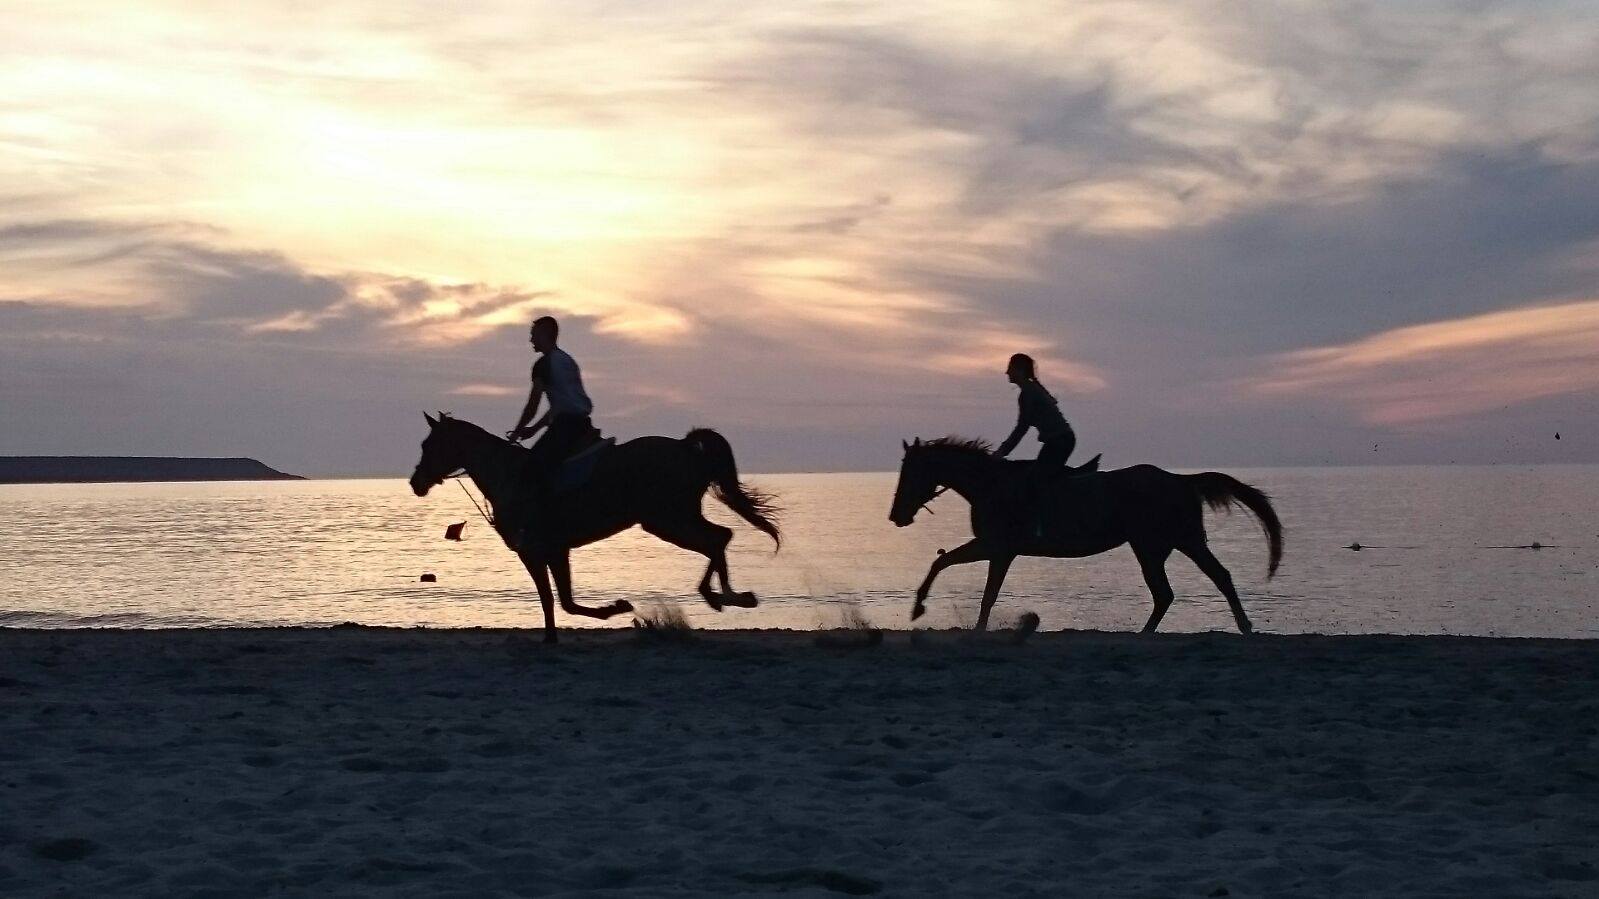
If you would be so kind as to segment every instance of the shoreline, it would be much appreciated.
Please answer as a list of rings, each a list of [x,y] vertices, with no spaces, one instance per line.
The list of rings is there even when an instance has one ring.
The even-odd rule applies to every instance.
[[[1266,896],[1465,894],[1580,897],[1599,887],[1599,641],[1533,638],[1047,632],[1015,645],[1008,633],[886,632],[875,646],[862,631],[708,631],[648,633],[622,628],[568,630],[550,647],[533,630],[346,627],[131,630],[0,629],[0,790],[12,812],[0,824],[0,894],[253,895],[275,889],[289,894],[480,895],[931,894]]]
[[[195,633],[236,633],[240,635],[285,635],[321,633],[386,633],[390,635],[476,635],[539,641],[545,631],[537,623],[516,628],[491,625],[363,624],[347,621],[334,624],[159,624],[148,627],[127,627],[121,624],[93,625],[69,624],[47,627],[23,624],[0,624],[0,650],[5,645],[6,635],[92,633],[132,635],[191,635]],[[1134,630],[1048,629],[1040,627],[1022,640],[1022,645],[1032,646],[1057,640],[1084,640],[1127,638],[1156,641],[1189,640],[1239,640],[1272,643],[1276,641],[1383,641],[1456,643],[1548,643],[1552,645],[1599,646],[1599,637],[1525,637],[1476,633],[1381,633],[1273,632],[1259,629],[1247,636],[1225,627],[1209,630],[1162,630],[1151,635]],[[1003,615],[999,617],[1000,628],[977,633],[967,627],[866,627],[816,627],[810,630],[793,627],[689,627],[683,630],[694,638],[730,641],[748,640],[791,641],[799,645],[832,635],[849,640],[865,632],[881,632],[884,646],[917,645],[922,641],[1006,645],[1012,630]],[[597,624],[560,624],[560,646],[573,639],[611,641],[640,634],[640,626],[601,622]],[[107,613],[105,617],[116,617],[126,613]]]

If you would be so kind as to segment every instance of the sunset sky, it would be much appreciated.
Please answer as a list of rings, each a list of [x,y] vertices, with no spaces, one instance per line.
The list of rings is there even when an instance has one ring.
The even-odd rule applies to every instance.
[[[6,3],[0,43],[0,454],[249,455],[302,474],[404,474],[415,460],[424,410],[447,409],[501,432],[513,424],[527,387],[529,319],[553,312],[597,402],[596,423],[622,437],[719,427],[749,470],[882,469],[897,465],[900,439],[956,432],[999,439],[1014,419],[1014,391],[1001,374],[1010,352],[1032,352],[1086,451],[1115,464],[1217,465],[1599,461],[1599,4],[1418,2],[798,3],[645,2],[73,3]]]

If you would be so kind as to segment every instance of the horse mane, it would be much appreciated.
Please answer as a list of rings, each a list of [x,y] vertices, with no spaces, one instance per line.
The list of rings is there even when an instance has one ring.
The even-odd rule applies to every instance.
[[[992,444],[980,438],[967,438],[954,435],[949,435],[925,442],[920,445],[924,447],[947,449],[968,454],[987,456],[991,455],[993,451]]]
[[[528,448],[511,443],[507,440],[468,420],[455,417],[445,412],[438,412],[438,419],[441,425],[447,425],[459,433],[464,432],[477,440],[485,438],[495,444],[502,444],[526,452]]]

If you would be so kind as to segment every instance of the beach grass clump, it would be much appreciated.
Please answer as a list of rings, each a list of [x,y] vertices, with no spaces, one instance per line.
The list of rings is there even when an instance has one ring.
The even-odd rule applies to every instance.
[[[694,630],[681,609],[675,602],[653,602],[640,609],[635,609],[633,627],[641,639],[684,642],[694,640]]]
[[[817,645],[832,648],[859,648],[879,646],[883,640],[883,632],[869,621],[855,604],[849,603],[843,606],[841,617],[841,627],[839,631],[819,635],[816,640]]]

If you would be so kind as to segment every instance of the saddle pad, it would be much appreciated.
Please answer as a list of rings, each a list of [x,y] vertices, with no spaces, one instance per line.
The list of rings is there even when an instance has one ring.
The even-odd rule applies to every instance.
[[[570,457],[561,464],[553,480],[555,493],[563,493],[576,489],[587,482],[599,460],[616,444],[616,438],[608,437],[591,444],[575,455]]]

